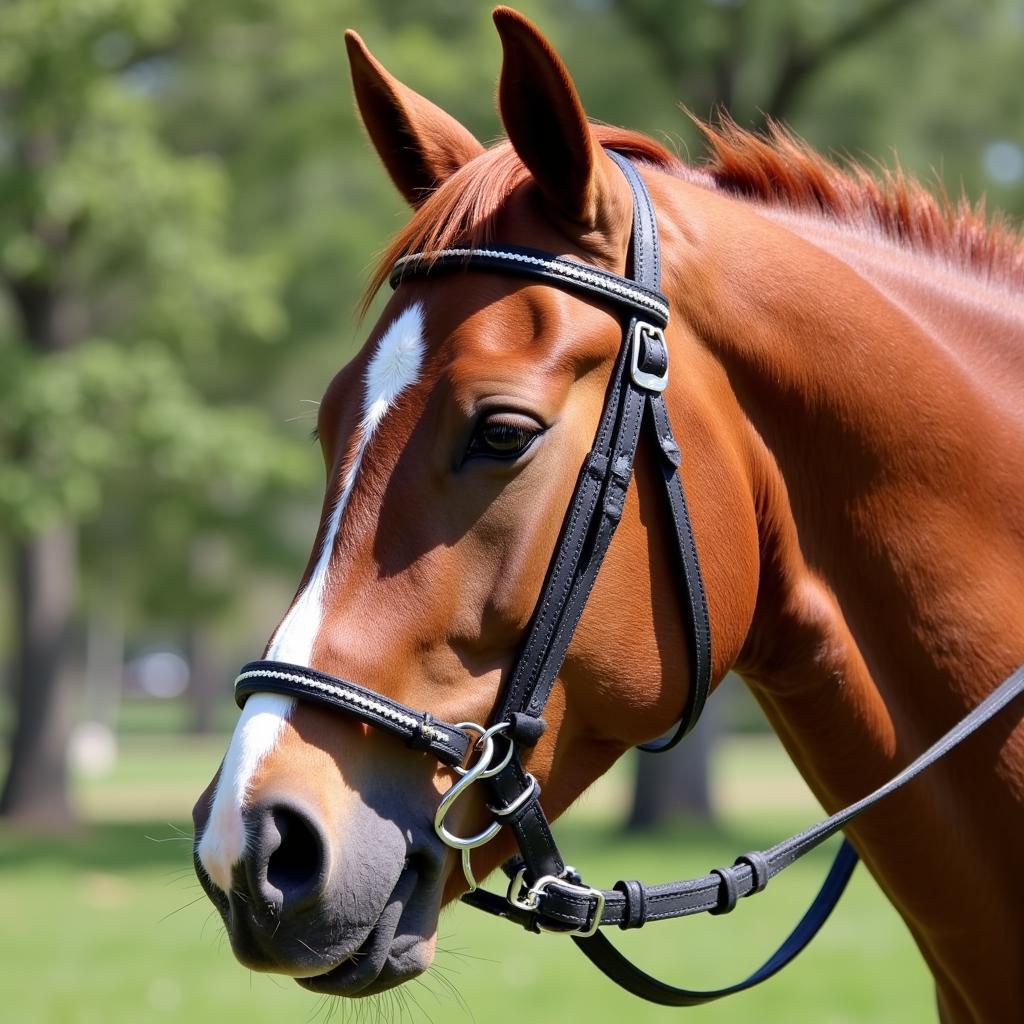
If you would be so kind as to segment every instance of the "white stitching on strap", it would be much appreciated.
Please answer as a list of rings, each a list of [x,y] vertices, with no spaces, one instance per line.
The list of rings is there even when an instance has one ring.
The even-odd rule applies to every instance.
[[[401,257],[395,262],[392,272],[412,263],[449,257],[468,257],[476,255],[510,260],[536,266],[555,274],[585,282],[597,287],[626,297],[630,300],[657,312],[668,320],[669,306],[648,294],[618,281],[603,273],[589,269],[583,264],[576,265],[567,260],[554,260],[506,250],[489,249],[451,248],[441,250],[414,253]]]
[[[246,680],[254,678],[271,678],[294,683],[315,690],[321,691],[353,705],[371,711],[408,728],[421,730],[423,734],[432,740],[447,744],[451,743],[450,735],[435,726],[422,723],[420,719],[412,717],[353,690],[307,678],[297,674],[276,670],[258,669],[241,673],[235,680],[235,685]]]

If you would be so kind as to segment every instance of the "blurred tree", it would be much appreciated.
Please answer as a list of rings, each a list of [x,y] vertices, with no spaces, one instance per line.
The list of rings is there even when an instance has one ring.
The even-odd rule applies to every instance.
[[[887,30],[905,11],[928,0],[877,0],[865,3],[810,3],[799,0],[768,5],[729,0],[716,3],[680,4],[671,0],[615,0],[624,22],[645,41],[668,81],[677,83],[679,96],[703,117],[720,107],[742,122],[790,118],[794,103],[805,89],[839,57]],[[770,56],[752,83],[751,52],[764,54],[766,47]]]
[[[722,731],[721,710],[718,700],[714,699],[707,704],[704,712],[696,725],[679,746],[660,754],[636,750],[635,755],[635,772],[632,801],[626,824],[628,830],[654,830],[673,820],[689,818],[707,821],[714,817],[711,784],[711,756]]]
[[[16,605],[19,611],[14,668],[15,724],[0,814],[59,825],[72,819],[65,779],[80,524],[101,518],[116,497],[123,530],[104,549],[152,553],[154,493],[188,490],[191,508],[214,513],[292,482],[291,449],[254,410],[209,400],[205,375],[232,336],[254,343],[281,333],[278,274],[270,261],[237,256],[227,234],[231,184],[216,158],[178,153],[165,143],[154,107],[161,84],[147,55],[165,50],[178,39],[187,5],[179,0],[115,0],[102,4],[57,0],[14,0],[5,4],[0,52],[0,283],[4,304],[0,342],[0,518],[14,546]],[[167,566],[158,553],[141,570],[150,574]]]

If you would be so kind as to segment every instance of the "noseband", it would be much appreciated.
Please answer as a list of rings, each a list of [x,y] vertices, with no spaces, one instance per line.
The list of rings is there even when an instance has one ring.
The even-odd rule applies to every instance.
[[[447,273],[477,271],[519,276],[613,306],[622,316],[623,339],[592,449],[584,460],[524,643],[487,728],[472,722],[446,723],[359,685],[300,666],[271,661],[249,662],[236,679],[235,694],[240,707],[253,692],[272,692],[328,705],[393,734],[453,768],[459,778],[441,800],[433,823],[440,840],[459,851],[470,890],[463,901],[528,928],[570,934],[589,958],[618,984],[650,1001],[673,1006],[697,1005],[756,985],[779,971],[809,943],[834,908],[857,862],[857,854],[845,839],[817,898],[785,942],[763,966],[739,984],[707,992],[676,988],[653,979],[622,956],[598,930],[603,927],[636,928],[652,920],[731,911],[739,899],[762,891],[772,877],[840,830],[857,815],[905,784],[977,729],[1024,689],[1024,667],[1020,668],[953,729],[893,779],[857,803],[768,850],[751,852],[697,879],[650,886],[637,881],[620,881],[609,891],[588,886],[560,855],[540,802],[540,786],[522,765],[521,750],[532,748],[544,732],[543,712],[622,513],[642,433],[653,440],[662,492],[673,527],[671,537],[687,631],[690,692],[673,734],[642,749],[669,750],[693,727],[701,713],[711,685],[711,635],[707,600],[679,469],[681,458],[663,398],[669,375],[669,353],[663,331],[669,319],[669,301],[660,291],[660,241],[651,197],[633,165],[618,153],[607,151],[627,179],[633,195],[632,277],[625,277],[567,258],[526,248],[450,249],[404,256],[393,267],[390,284]],[[504,826],[512,830],[521,856],[504,867],[512,880],[505,898],[478,888],[471,869],[470,851],[494,838]],[[444,821],[459,797],[479,781],[487,787],[493,822],[477,835],[462,838],[449,831]]]

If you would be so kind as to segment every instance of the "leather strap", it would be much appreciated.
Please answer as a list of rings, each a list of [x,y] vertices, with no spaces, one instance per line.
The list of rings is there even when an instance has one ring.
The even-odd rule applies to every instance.
[[[270,692],[328,705],[402,738],[412,748],[428,750],[444,763],[453,766],[462,765],[474,741],[469,733],[452,724],[436,720],[429,712],[420,712],[367,688],[305,667],[276,661],[254,661],[245,665],[235,680],[234,690],[236,702],[241,709],[251,694]]]
[[[984,701],[892,779],[858,801],[801,832],[765,850],[742,855],[730,868],[718,868],[696,879],[643,887],[644,916],[641,922],[688,916],[735,906],[736,901],[763,890],[770,879],[834,835],[859,815],[907,784],[969,737],[1024,691],[1024,666],[1021,666],[998,686]],[[586,891],[584,886],[552,880],[539,895],[535,912],[543,919],[567,931],[584,928],[593,921],[598,901],[603,904],[601,926],[620,926],[635,916],[628,903],[626,894],[620,889]],[[841,851],[840,856],[846,858],[853,853]]]
[[[395,264],[389,279],[391,286],[396,288],[402,281],[443,272],[466,270],[484,270],[546,282],[559,288],[579,292],[586,297],[610,302],[661,327],[667,325],[669,314],[668,300],[656,289],[577,260],[526,247],[504,245],[499,248],[454,248],[433,252],[412,253],[399,259]]]
[[[814,938],[837,904],[858,862],[857,853],[845,839],[818,894],[794,929],[774,953],[755,971],[738,983],[713,990],[694,990],[669,985],[649,975],[627,959],[600,933],[588,938],[573,938],[578,947],[609,978],[632,994],[657,1004],[676,1007],[701,1005],[752,988],[776,974],[796,957]]]
[[[494,714],[494,722],[511,720],[515,715],[541,717],[622,514],[642,430],[648,425],[658,451],[667,508],[672,522],[677,565],[685,596],[690,642],[690,696],[673,738],[655,749],[668,749],[696,723],[710,689],[711,639],[707,602],[679,471],[680,455],[660,393],[644,382],[654,380],[664,386],[670,356],[664,337],[645,311],[638,318],[634,307],[620,303],[632,316],[628,322],[592,450],[583,464],[556,549],[517,663]],[[660,249],[656,219],[648,191],[632,164],[617,153],[608,153],[622,171],[633,193],[632,280],[640,287],[660,296]],[[521,812],[508,821],[522,853],[530,880],[563,873],[564,865],[539,802],[539,789]],[[517,749],[505,769],[489,781],[495,807],[505,806],[523,790],[527,776]],[[462,264],[474,269],[506,271],[506,264],[497,261],[498,250],[490,250],[482,263],[474,253],[455,252]],[[431,266],[413,259],[401,272],[431,273]]]
[[[681,459],[661,393],[638,385],[633,373],[631,348],[639,337],[646,341],[637,363],[651,375],[664,377],[668,369],[668,348],[658,332],[637,332],[644,321],[635,317],[628,323],[593,448],[585,461],[541,595],[520,656],[495,714],[495,721],[504,721],[515,711],[541,716],[621,516],[626,492],[631,481],[640,432],[647,419],[658,450],[668,511],[674,528],[674,550],[685,597],[690,654],[690,698],[671,741],[652,745],[648,749],[669,749],[693,727],[703,708],[711,683],[711,635],[707,601],[688,509],[678,469]],[[656,219],[649,193],[631,161],[612,150],[607,153],[622,171],[633,195],[632,267],[635,283],[660,295],[660,247]]]

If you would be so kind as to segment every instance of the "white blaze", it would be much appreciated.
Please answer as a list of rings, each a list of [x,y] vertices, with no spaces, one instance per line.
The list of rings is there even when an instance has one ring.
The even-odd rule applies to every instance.
[[[418,379],[424,352],[424,321],[422,304],[414,303],[398,316],[384,334],[369,363],[365,377],[361,420],[357,434],[356,448],[332,508],[314,569],[307,583],[278,628],[268,648],[266,659],[307,666],[322,623],[323,603],[335,541],[367,447],[384,416],[402,392]],[[293,705],[293,699],[273,694],[254,694],[247,700],[224,760],[207,825],[198,848],[199,860],[213,882],[226,892],[230,886],[232,866],[242,857],[246,841],[242,811],[249,787],[259,765],[277,744]]]

